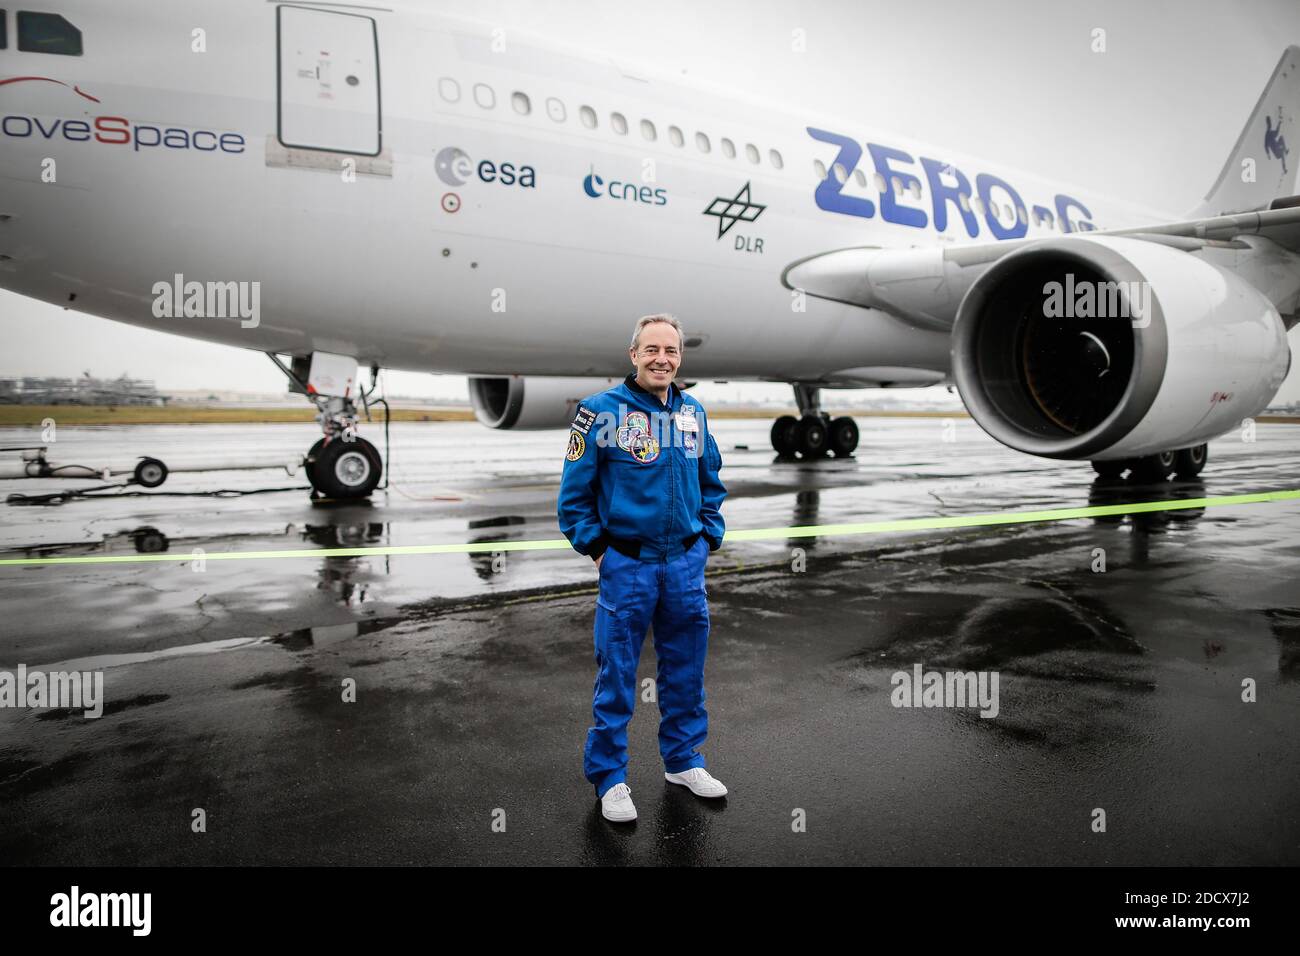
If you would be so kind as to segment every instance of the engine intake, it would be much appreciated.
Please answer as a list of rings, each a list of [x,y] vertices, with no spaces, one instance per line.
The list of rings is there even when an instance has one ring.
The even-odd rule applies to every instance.
[[[612,378],[513,376],[471,376],[468,383],[471,402],[478,422],[492,428],[528,430],[566,427],[573,421],[577,405],[583,398],[613,386],[621,380]]]
[[[980,276],[963,299],[953,328],[952,357],[955,382],[971,415],[988,434],[1009,447],[1039,456],[1068,459],[1131,457],[1194,445],[1220,434],[1263,409],[1279,388],[1290,363],[1284,327],[1276,309],[1257,289],[1233,273],[1187,252],[1139,239],[1081,236],[1039,242],[1006,255]]]

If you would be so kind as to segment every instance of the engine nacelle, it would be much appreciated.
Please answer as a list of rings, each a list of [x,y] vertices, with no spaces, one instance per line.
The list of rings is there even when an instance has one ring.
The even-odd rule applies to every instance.
[[[1025,453],[1060,459],[1123,459],[1194,446],[1228,431],[1265,408],[1285,379],[1291,361],[1284,324],[1272,303],[1247,281],[1190,253],[1138,238],[1076,236],[1037,243],[1006,255],[981,275],[964,298],[953,327],[952,357],[955,382],[972,417],[992,438]]]
[[[565,427],[573,421],[577,405],[583,398],[616,385],[623,380],[614,378],[510,376],[506,377],[469,377],[469,390],[472,406],[479,422],[492,428],[529,430]]]

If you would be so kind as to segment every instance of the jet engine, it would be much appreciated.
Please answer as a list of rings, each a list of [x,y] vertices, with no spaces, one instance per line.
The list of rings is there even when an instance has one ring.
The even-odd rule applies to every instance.
[[[1048,458],[1107,460],[1125,459],[1194,446],[1226,432],[1264,409],[1282,384],[1291,363],[1285,327],[1275,306],[1248,281],[1189,252],[1143,239],[1080,235],[1032,244],[1004,256],[975,281],[963,299],[952,331],[953,376],[970,415],[989,435],[1013,449]]]
[[[469,378],[469,390],[472,406],[479,422],[491,428],[531,430],[567,427],[573,420],[577,405],[583,398],[618,384],[622,379],[577,377],[511,376],[495,377],[477,376]]]

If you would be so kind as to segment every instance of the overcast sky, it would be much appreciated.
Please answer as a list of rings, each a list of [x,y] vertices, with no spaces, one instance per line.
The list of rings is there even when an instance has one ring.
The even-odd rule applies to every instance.
[[[1212,184],[1286,44],[1300,43],[1300,4],[1294,0],[1133,0],[1080,3],[1057,0],[988,0],[870,3],[859,0],[732,0],[644,2],[535,0],[438,1],[440,7],[499,26],[561,36],[570,42],[750,92],[773,101],[842,116],[862,130],[893,130],[1179,214],[1193,208]],[[216,388],[271,392],[283,390],[283,379],[260,353],[207,344],[80,315],[0,291],[0,375],[119,375],[153,378],[161,388]],[[388,372],[389,393],[466,397],[463,379]],[[746,386],[754,397],[788,397],[784,386]],[[790,53],[791,30],[806,30],[807,54]],[[1299,367],[1283,389],[1282,400],[1300,400]],[[1106,30],[1106,53],[1090,51],[1093,29]]]

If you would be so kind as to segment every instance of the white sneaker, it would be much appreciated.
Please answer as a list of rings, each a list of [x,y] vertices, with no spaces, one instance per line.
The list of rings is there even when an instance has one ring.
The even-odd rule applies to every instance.
[[[618,783],[609,789],[601,798],[602,815],[608,820],[615,822],[626,822],[636,819],[637,812],[630,796],[630,788],[624,783]]]
[[[665,779],[669,782],[687,786],[695,795],[708,798],[718,798],[727,794],[727,789],[721,782],[714,778],[702,767],[695,767],[680,773],[665,773]]]

